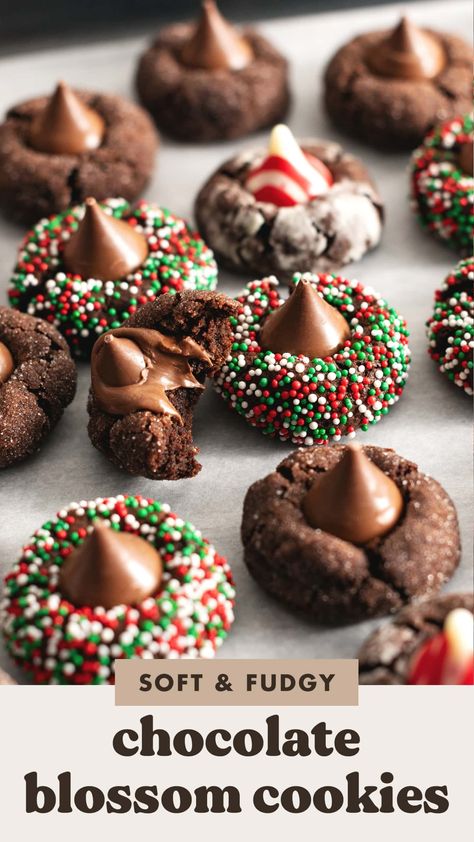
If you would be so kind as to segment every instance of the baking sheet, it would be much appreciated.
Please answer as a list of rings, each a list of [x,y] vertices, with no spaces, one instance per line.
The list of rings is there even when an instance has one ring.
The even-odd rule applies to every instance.
[[[228,409],[209,386],[195,417],[195,439],[201,450],[202,471],[195,479],[161,483],[128,476],[112,466],[90,445],[86,431],[86,400],[89,382],[88,366],[80,365],[78,394],[59,425],[38,456],[0,475],[0,572],[6,572],[33,531],[68,502],[121,493],[140,493],[167,501],[179,515],[192,521],[232,564],[237,586],[236,622],[219,655],[227,657],[353,657],[361,641],[379,620],[335,630],[320,629],[297,617],[271,599],[252,581],[243,563],[239,532],[243,497],[249,484],[271,471],[292,448],[265,438]],[[368,432],[358,435],[359,442],[389,446],[416,462],[445,486],[458,508],[463,544],[462,564],[446,590],[472,589],[472,513],[471,412],[469,399],[441,376],[427,354],[424,322],[432,310],[434,289],[456,262],[456,257],[421,231],[409,209],[407,198],[407,155],[382,155],[338,134],[329,123],[319,103],[322,70],[335,48],[354,34],[372,28],[391,26],[400,14],[399,6],[374,8],[268,21],[259,28],[290,58],[294,103],[289,122],[296,135],[325,137],[341,141],[349,151],[361,156],[374,175],[386,204],[386,229],[381,247],[358,263],[346,268],[344,274],[376,288],[407,318],[411,332],[412,368],[405,394],[388,416]],[[51,91],[60,77],[75,85],[133,97],[133,74],[137,58],[150,36],[12,57],[0,60],[0,112],[16,101]],[[266,144],[266,133],[254,138],[202,147],[163,140],[155,177],[145,196],[190,219],[195,194],[207,176],[221,161],[250,144]],[[471,32],[470,3],[462,2],[410,4],[409,11],[416,22],[466,35]],[[6,290],[22,230],[0,219],[0,302],[6,303]],[[239,293],[246,279],[220,272],[219,288],[232,295]],[[24,682],[24,675],[14,667],[0,643],[0,665]]]

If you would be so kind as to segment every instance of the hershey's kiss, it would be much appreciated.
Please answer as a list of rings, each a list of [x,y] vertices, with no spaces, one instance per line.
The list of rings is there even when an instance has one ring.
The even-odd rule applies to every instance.
[[[146,365],[146,361],[141,349],[133,340],[126,338],[120,338],[106,334],[96,361],[95,368],[98,375],[105,384],[115,387],[119,387],[137,384],[142,380]]]
[[[463,172],[468,175],[473,176],[474,174],[473,147],[473,142],[472,138],[461,144],[458,157],[459,164]]]
[[[209,70],[227,69],[234,70],[240,70],[249,64],[254,56],[249,43],[240,35],[238,31],[223,18],[215,4],[214,0],[203,0],[201,18],[196,25],[192,35],[182,48],[180,56],[183,63],[187,66]]]
[[[351,335],[348,323],[339,311],[324,300],[308,280],[301,279],[283,305],[271,313],[265,321],[262,328],[259,341],[262,348],[277,353],[301,354],[310,358],[325,358],[335,353]]]
[[[62,594],[76,606],[99,606],[108,609],[120,604],[135,605],[158,591],[162,576],[162,563],[159,553],[147,540],[129,533],[117,532],[104,524],[97,524],[81,545],[77,547],[66,560],[60,572],[59,585]]]
[[[53,154],[80,154],[97,148],[101,145],[105,132],[105,124],[101,116],[82,102],[65,82],[60,82],[55,91],[39,114],[34,118],[31,124],[29,138],[30,145],[38,151]]]
[[[65,246],[63,252],[63,260],[67,270],[84,278],[91,278],[103,280],[116,280],[130,273],[142,265],[148,254],[147,240],[129,224],[106,213],[93,198],[88,198],[85,203],[85,213],[77,229]]]
[[[370,68],[374,73],[387,77],[412,80],[429,79],[438,75],[446,64],[446,56],[440,40],[435,36],[417,27],[406,17],[402,17],[399,24],[376,44],[371,47],[367,57],[367,62]]]
[[[0,385],[6,382],[14,370],[15,364],[12,355],[7,347],[4,343],[0,341]]]
[[[356,444],[349,444],[335,467],[316,478],[303,500],[302,505],[305,518],[312,527],[321,529],[351,543],[362,545],[387,533],[398,521],[402,513],[404,505],[403,498],[396,484],[366,456],[361,447]]]

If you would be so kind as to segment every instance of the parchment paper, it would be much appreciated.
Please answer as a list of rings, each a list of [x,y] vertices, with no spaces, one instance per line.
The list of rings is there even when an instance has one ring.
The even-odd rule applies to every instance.
[[[201,450],[202,472],[194,479],[171,483],[132,478],[113,467],[88,443],[86,401],[89,379],[88,366],[81,365],[77,397],[38,456],[0,475],[0,572],[6,572],[33,531],[70,501],[120,493],[141,493],[167,501],[173,509],[199,527],[232,564],[237,586],[236,622],[220,653],[228,657],[353,657],[361,641],[375,625],[374,621],[334,630],[325,630],[304,622],[273,601],[252,581],[243,563],[239,532],[243,497],[250,483],[270,472],[292,448],[266,439],[229,410],[209,386],[199,406],[195,422],[195,439]],[[457,506],[463,538],[462,564],[446,590],[472,589],[471,521],[472,515],[471,419],[470,400],[441,376],[428,356],[424,324],[432,309],[434,290],[456,262],[456,256],[432,240],[419,227],[409,209],[407,197],[407,155],[382,155],[338,134],[328,122],[319,100],[323,67],[337,46],[356,33],[393,24],[400,13],[399,6],[267,21],[260,29],[290,58],[294,103],[289,122],[296,135],[332,138],[343,142],[347,149],[361,156],[373,173],[386,204],[386,229],[380,249],[344,270],[347,277],[356,278],[378,290],[407,318],[411,330],[412,368],[405,394],[388,416],[368,432],[357,437],[360,442],[389,446],[416,462],[445,486]],[[0,62],[0,111],[17,101],[50,91],[60,77],[75,85],[132,96],[135,61],[151,34],[144,33],[144,37],[7,58]],[[207,176],[221,161],[250,144],[265,145],[266,133],[258,137],[225,144],[179,145],[163,139],[155,177],[146,195],[189,219],[195,194]],[[416,22],[468,36],[471,31],[470,3],[462,2],[410,4],[409,11]],[[6,303],[6,290],[23,230],[2,219],[0,223],[0,302]],[[221,272],[219,285],[226,293],[237,294],[247,279]],[[24,682],[24,676],[15,669],[0,643],[0,665]]]

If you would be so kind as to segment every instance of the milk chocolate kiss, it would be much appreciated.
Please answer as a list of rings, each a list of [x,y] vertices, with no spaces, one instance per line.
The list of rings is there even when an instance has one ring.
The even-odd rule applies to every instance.
[[[373,72],[382,76],[410,80],[429,79],[438,75],[446,64],[446,55],[439,39],[425,31],[417,27],[405,17],[402,17],[399,24],[387,35],[370,49],[367,59],[368,65]]]
[[[458,157],[460,167],[465,174],[472,176],[474,175],[473,146],[473,140],[471,139],[461,144]]]
[[[12,373],[15,367],[13,358],[9,350],[5,344],[0,341],[0,385],[6,382]]]
[[[99,114],[84,104],[64,82],[60,82],[44,108],[33,120],[30,129],[29,141],[31,146],[38,151],[53,154],[78,154],[98,148],[101,144],[105,133],[105,123]]]
[[[338,310],[327,303],[318,293],[309,281],[302,279],[298,283],[284,304],[270,314],[263,324],[259,341],[262,348],[277,353],[301,354],[311,358],[325,358],[335,353],[351,335],[348,323]]]
[[[60,571],[59,586],[61,593],[75,605],[98,606],[108,609],[120,604],[135,605],[155,593],[158,589],[162,578],[162,563],[159,553],[147,540],[129,533],[117,532],[104,524],[98,524],[82,543],[68,557]]]
[[[321,529],[354,544],[362,545],[377,537],[384,535],[398,522],[404,507],[403,498],[396,484],[368,459],[359,445],[350,444],[334,468],[317,477],[302,501],[303,512],[307,521],[312,527]]]
[[[88,198],[85,203],[85,212],[76,232],[72,235],[63,250],[63,259],[66,269],[85,278],[91,278],[103,280],[116,280],[129,274],[142,265],[148,254],[147,240],[129,224],[106,213],[93,198]]]
[[[213,0],[203,0],[201,17],[197,24],[191,37],[183,47],[180,54],[182,62],[187,66],[209,70],[225,69],[238,70],[243,68],[249,64],[253,57],[253,53],[247,41],[222,17]]]
[[[189,357],[211,363],[208,353],[192,339],[188,337],[176,340],[153,329],[124,327],[107,332],[95,344],[92,352],[91,365],[92,388],[96,401],[102,410],[113,415],[125,415],[134,411],[145,410],[177,416],[182,421],[181,417],[165,393],[180,388],[204,388],[195,377],[189,363]]]

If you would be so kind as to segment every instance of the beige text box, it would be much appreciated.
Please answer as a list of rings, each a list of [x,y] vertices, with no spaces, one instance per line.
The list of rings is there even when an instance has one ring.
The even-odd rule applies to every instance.
[[[115,699],[117,705],[227,706],[236,705],[358,705],[358,661],[353,659],[223,660],[156,660],[132,659],[115,661],[116,678]]]

